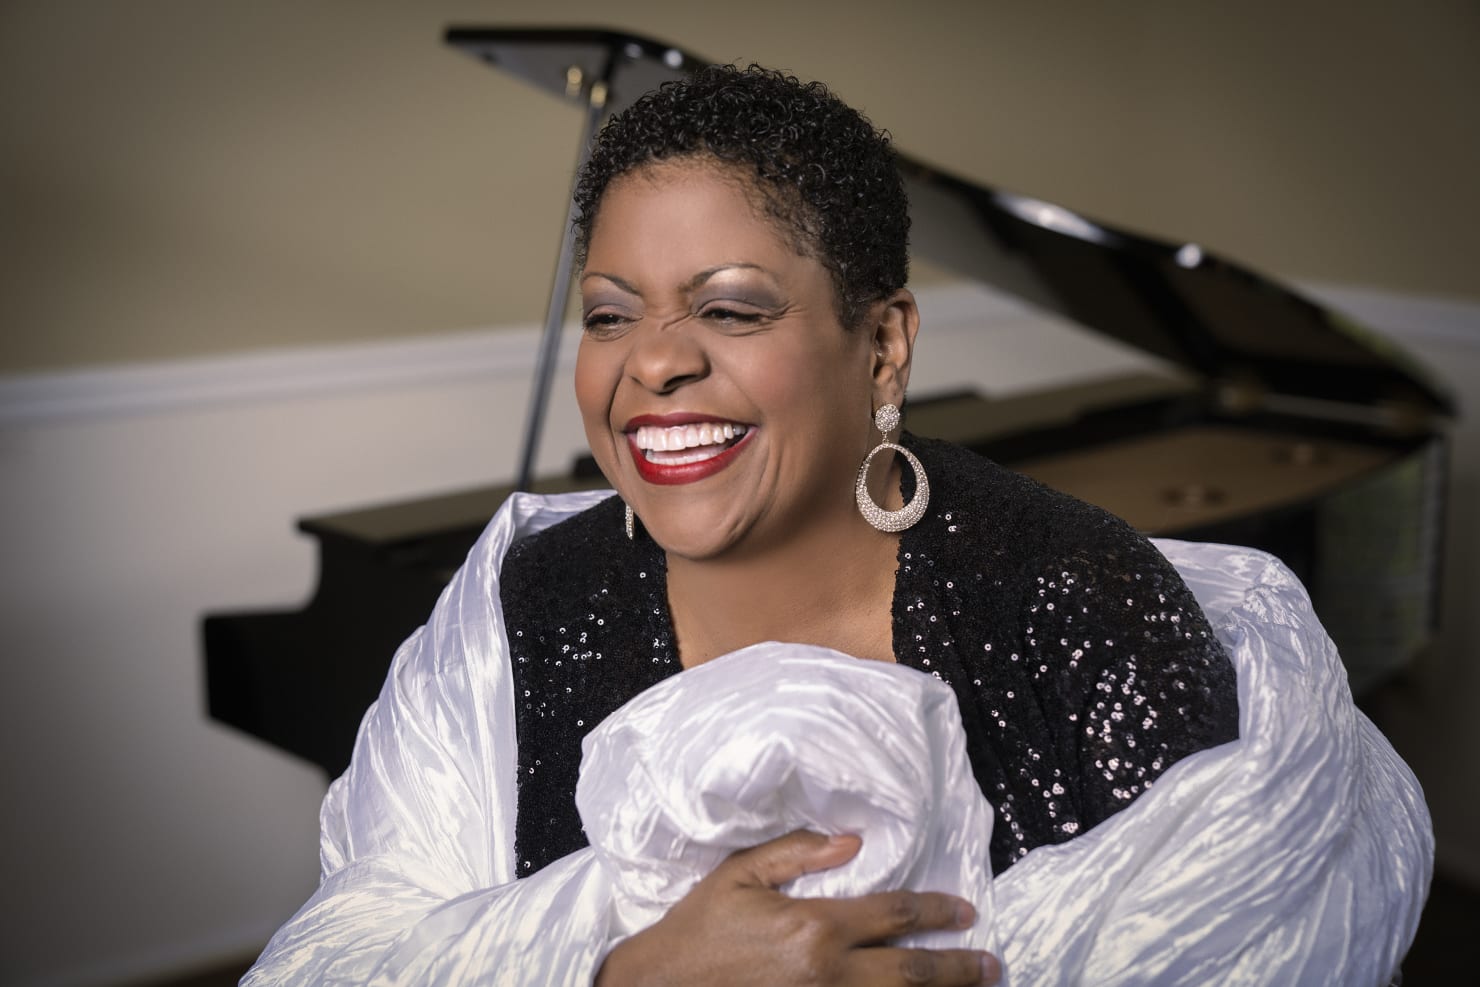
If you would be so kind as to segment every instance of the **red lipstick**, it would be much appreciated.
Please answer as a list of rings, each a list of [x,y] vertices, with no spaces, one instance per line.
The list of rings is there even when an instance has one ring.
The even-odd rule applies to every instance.
[[[714,417],[687,413],[677,413],[666,415],[645,415],[636,417],[628,423],[626,435],[636,469],[643,480],[656,485],[680,485],[699,481],[725,469],[748,444],[757,429],[748,425],[746,432],[732,444],[713,457],[701,461],[679,465],[665,464],[649,460],[636,443],[636,428],[646,425],[664,427],[700,423],[742,424]]]

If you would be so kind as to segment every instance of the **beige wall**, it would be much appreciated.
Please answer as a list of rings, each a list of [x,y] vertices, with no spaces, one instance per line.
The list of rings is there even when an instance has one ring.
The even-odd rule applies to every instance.
[[[1282,277],[1478,298],[1480,130],[1471,123],[1480,80],[1480,9],[1471,0],[1181,3],[885,2],[764,0],[724,7],[666,0],[469,3],[456,0],[210,3],[187,0],[7,0],[0,16],[0,374],[538,322],[563,212],[577,123],[569,108],[439,45],[445,23],[604,24],[653,34],[715,59],[756,59],[824,79],[894,133],[906,151],[985,182],[1066,204],[1110,221],[1199,242]]]

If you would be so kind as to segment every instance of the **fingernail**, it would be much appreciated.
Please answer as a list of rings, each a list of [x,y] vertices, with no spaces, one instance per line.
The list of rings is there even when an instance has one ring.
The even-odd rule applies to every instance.
[[[838,845],[851,844],[860,839],[852,834],[833,834],[828,836],[827,841],[829,845],[837,846]]]
[[[981,958],[981,983],[991,985],[999,982],[1001,975],[1001,969],[1000,964],[996,957],[989,953],[982,953]]]
[[[968,903],[963,901],[957,904],[955,915],[956,928],[961,929],[965,929],[971,927],[975,923],[977,916],[975,909]]]

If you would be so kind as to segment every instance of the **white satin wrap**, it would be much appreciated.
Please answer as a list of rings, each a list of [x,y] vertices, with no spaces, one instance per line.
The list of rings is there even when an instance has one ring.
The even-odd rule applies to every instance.
[[[1181,760],[1127,809],[1065,845],[1038,848],[994,882],[987,863],[993,813],[972,778],[954,695],[942,682],[910,669],[796,645],[760,644],[667,679],[628,703],[586,737],[577,801],[592,846],[517,881],[513,842],[516,797],[513,687],[496,583],[499,563],[511,542],[583,510],[610,494],[516,495],[500,510],[424,626],[399,650],[380,700],[366,713],[350,770],[332,785],[322,808],[322,884],[300,911],[278,932],[243,983],[589,984],[604,953],[619,939],[650,924],[728,853],[800,827],[863,835],[863,850],[845,867],[803,877],[785,890],[795,895],[850,895],[896,887],[955,892],[977,903],[981,918],[971,931],[921,936],[921,943],[988,948],[1002,957],[1009,984],[1385,984],[1413,938],[1432,869],[1431,824],[1416,780],[1375,728],[1352,704],[1338,656],[1296,578],[1265,552],[1220,546],[1158,541],[1201,603],[1239,672],[1240,740]]]

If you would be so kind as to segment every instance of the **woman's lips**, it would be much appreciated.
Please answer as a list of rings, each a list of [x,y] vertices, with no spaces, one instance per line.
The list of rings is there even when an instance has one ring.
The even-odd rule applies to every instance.
[[[656,417],[644,416],[629,423],[626,435],[636,468],[644,480],[653,484],[672,485],[694,482],[715,474],[727,467],[747,444],[754,431],[753,427],[719,420],[689,415]]]

